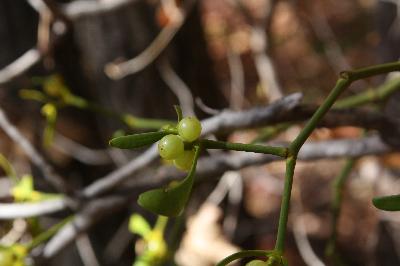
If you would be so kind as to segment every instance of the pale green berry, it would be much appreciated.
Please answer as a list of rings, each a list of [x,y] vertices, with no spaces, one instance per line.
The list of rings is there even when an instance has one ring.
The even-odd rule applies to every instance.
[[[174,164],[177,168],[181,170],[186,171],[190,170],[191,167],[194,159],[195,152],[192,150],[185,150],[183,154],[174,160]]]
[[[191,142],[199,138],[202,129],[201,125],[199,121],[196,117],[185,117],[179,122],[178,127],[178,132],[184,141]]]
[[[257,260],[253,260],[249,262],[245,265],[248,266],[265,266],[267,265],[265,261]]]
[[[158,146],[158,150],[161,157],[167,160],[171,160],[176,158],[180,156],[184,151],[184,145],[182,140],[179,136],[171,134],[166,136],[165,136],[159,141]]]

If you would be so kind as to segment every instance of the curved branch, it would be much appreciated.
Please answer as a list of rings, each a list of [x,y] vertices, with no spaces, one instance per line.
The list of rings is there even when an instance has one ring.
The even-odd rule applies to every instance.
[[[112,79],[116,80],[121,79],[128,75],[136,73],[142,70],[153,62],[161,53],[168,45],[184,23],[188,12],[189,12],[195,1],[196,0],[190,0],[185,2],[184,8],[180,10],[181,16],[163,28],[156,38],[152,42],[145,50],[135,57],[127,61],[120,63],[110,63],[105,66],[105,73]]]

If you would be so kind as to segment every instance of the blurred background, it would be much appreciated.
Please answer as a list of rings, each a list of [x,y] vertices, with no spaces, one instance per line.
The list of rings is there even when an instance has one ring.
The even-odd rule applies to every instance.
[[[145,121],[141,125],[136,118],[176,120],[173,104],[181,104],[184,114],[204,119],[227,109],[238,111],[266,105],[294,92],[303,92],[303,104],[319,105],[333,87],[340,71],[396,60],[400,58],[400,0],[307,0],[184,0],[1,0],[0,5],[0,107],[9,120],[63,179],[72,195],[78,196],[83,188],[142,155],[143,150],[125,151],[108,148],[108,141],[112,136],[150,130],[156,127]],[[222,175],[205,177],[197,186],[185,215],[187,223],[176,229],[175,223],[169,223],[165,234],[169,242],[174,229],[183,232],[183,241],[177,240],[176,264],[186,266],[213,265],[224,256],[240,249],[270,249],[274,247],[284,175],[284,162],[274,162],[226,172]],[[394,194],[400,191],[400,153],[364,156],[356,160],[344,188],[342,212],[338,221],[337,243],[342,265],[400,265],[400,214],[378,212],[371,203],[371,198],[378,194]],[[149,187],[160,184],[160,176],[168,176],[172,169],[158,159],[137,172],[107,195],[130,195],[128,200],[107,212],[83,234],[50,257],[40,260],[43,250],[39,246],[33,254],[37,265],[132,265],[141,249],[139,237],[128,232],[128,218],[133,213],[140,213],[153,225],[157,218],[136,205],[136,196]],[[324,251],[332,232],[331,183],[346,162],[346,158],[299,162],[296,171],[286,250],[289,265],[339,265],[324,257]],[[4,130],[0,130],[0,153],[15,169],[16,181],[28,174],[33,176],[35,190],[50,193],[57,193],[43,177],[43,172],[17,141],[13,141]],[[77,211],[65,210],[41,216],[33,223],[23,219],[0,221],[0,244],[25,243],[40,231]],[[315,141],[361,137],[363,130],[355,127],[318,128],[311,138]],[[249,143],[267,129],[253,128],[217,134],[218,139]],[[13,203],[17,197],[11,191],[14,184],[2,162],[0,193],[2,203]],[[353,95],[384,83],[385,75],[367,80],[356,82],[344,95]],[[291,141],[298,133],[302,125],[280,125],[280,130],[272,134],[276,141]],[[139,175],[150,179],[145,186],[135,181]],[[12,241],[5,236],[16,230],[18,235]],[[393,106],[398,106],[398,93],[391,97]],[[398,119],[400,114],[396,108],[390,114]],[[171,260],[160,265],[173,265]]]

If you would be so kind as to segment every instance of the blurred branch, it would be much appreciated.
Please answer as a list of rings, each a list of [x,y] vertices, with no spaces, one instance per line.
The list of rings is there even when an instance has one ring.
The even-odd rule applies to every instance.
[[[26,232],[28,228],[28,224],[27,223],[24,219],[18,218],[13,220],[12,224],[12,228],[5,234],[1,237],[0,241],[0,245],[5,246],[11,246],[22,238]]]
[[[8,82],[22,74],[36,64],[41,60],[41,56],[39,52],[36,48],[32,48],[26,52],[14,61],[0,70],[0,85]]]
[[[77,19],[85,16],[102,14],[103,13],[112,11],[116,9],[132,3],[138,0],[125,0],[103,1],[76,0],[71,3],[63,5],[61,9],[61,12],[57,11],[56,14],[63,14],[70,20]],[[26,52],[7,66],[0,70],[0,85],[8,82],[22,74],[40,61],[43,58],[37,48],[32,48]],[[26,1],[40,14],[45,7],[46,9],[45,1],[39,0],[28,0]],[[54,7],[55,6],[51,5],[49,6]],[[53,8],[50,10],[54,11]]]
[[[60,11],[71,20],[74,20],[89,16],[100,15],[109,12],[114,11],[127,5],[132,4],[139,0],[121,0],[103,1],[80,0],[76,0],[66,4],[57,5]],[[27,0],[30,5],[38,12],[43,8],[45,4],[43,0]]]
[[[245,99],[245,82],[243,65],[241,59],[240,54],[228,48],[227,51],[227,58],[229,69],[231,83],[230,102],[230,108],[234,110],[241,110]]]
[[[82,193],[84,197],[91,198],[97,196],[114,188],[118,185],[149,164],[155,160],[158,156],[157,145],[153,145],[138,157],[132,160],[132,161],[101,178],[85,188]]]
[[[8,219],[25,218],[39,216],[47,214],[52,213],[65,209],[67,205],[64,198],[55,198],[57,199],[48,200],[32,203],[0,203],[0,219]]]
[[[210,118],[208,118],[202,121],[203,131],[203,135],[206,135],[210,133],[221,132],[229,132],[238,129],[253,127],[264,126],[270,123],[274,123],[279,115],[289,112],[299,105],[302,98],[302,93],[294,93],[274,102],[271,104],[266,106],[253,108],[238,112],[229,110],[225,110],[218,114]]]
[[[300,254],[306,264],[306,265],[311,266],[326,266],[325,265],[317,256],[313,250],[307,236],[304,219],[301,215],[295,219],[293,230],[294,236],[294,238]]]
[[[259,26],[253,26],[251,30],[251,34],[250,43],[258,75],[260,79],[260,83],[266,94],[270,102],[278,99],[283,96],[281,88],[277,80],[275,70],[272,61],[266,52],[267,48],[267,36],[263,27]]]
[[[173,69],[170,63],[166,57],[162,57],[157,64],[158,70],[163,80],[177,97],[180,105],[185,116],[191,116],[195,115],[194,110],[194,105],[193,96],[189,88]]]
[[[340,46],[339,45],[335,35],[326,18],[326,14],[324,14],[323,9],[319,4],[314,4],[309,6],[312,10],[311,15],[307,17],[309,20],[313,30],[319,39],[323,42],[324,46],[324,51],[326,55],[329,62],[335,71],[338,72],[344,69],[351,69],[350,65],[346,59]]]
[[[158,35],[148,47],[137,56],[127,61],[120,63],[110,63],[105,66],[105,73],[112,79],[118,80],[123,78],[128,75],[133,74],[140,71],[146,67],[153,62],[168,45],[173,38],[179,30],[183,24],[185,20],[187,15],[194,4],[196,0],[189,0],[185,2],[183,8],[179,9],[177,6],[174,14],[179,12],[180,16],[176,16],[170,17],[171,21],[161,31]]]
[[[117,0],[107,1],[103,0],[101,1],[79,0],[75,0],[70,3],[62,5],[61,9],[69,18],[74,20],[89,16],[100,15],[109,12],[114,11],[127,5],[132,4],[139,0]]]
[[[74,215],[74,219],[69,223],[62,228],[45,246],[42,255],[45,260],[52,257],[62,250],[65,246],[69,244],[81,233],[86,231],[90,227],[107,214],[109,214],[117,210],[123,206],[126,202],[127,198],[120,196],[111,196],[103,198],[94,200],[87,204],[81,211]]]
[[[10,123],[5,114],[3,110],[0,107],[0,126],[4,131],[15,143],[21,147],[32,162],[41,170],[46,181],[54,187],[57,191],[62,192],[68,194],[70,191],[69,187],[62,177],[57,174],[52,167],[41,155],[34,147],[21,133],[14,125]]]
[[[97,150],[91,149],[80,144],[56,132],[53,147],[61,152],[66,154],[77,160],[90,165],[100,165],[109,164],[112,162],[110,156],[106,150]]]
[[[269,31],[271,23],[274,9],[276,5],[277,1],[275,0],[266,1],[268,5],[264,11],[263,15],[259,18],[254,18],[247,8],[245,7],[243,2],[239,0],[232,0],[231,2],[235,7],[239,8],[250,26],[251,26],[250,39],[250,46],[262,89],[265,91],[269,101],[275,101],[283,96],[282,90],[277,80],[275,70],[272,61],[267,53],[268,47],[268,37],[265,28],[266,26]]]
[[[94,250],[88,235],[86,234],[81,234],[76,240],[76,246],[84,266],[98,266],[100,265],[98,261]]]
[[[211,115],[216,115],[220,113],[220,110],[214,109],[208,106],[203,102],[201,98],[197,97],[195,98],[195,102],[198,108],[199,108],[205,113]]]

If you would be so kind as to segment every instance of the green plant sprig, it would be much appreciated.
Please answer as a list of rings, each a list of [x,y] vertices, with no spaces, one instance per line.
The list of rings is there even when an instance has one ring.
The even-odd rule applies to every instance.
[[[369,89],[367,90],[352,96],[349,96],[343,99],[338,101],[334,104],[333,108],[346,108],[357,107],[368,103],[382,101],[384,100],[396,91],[400,89],[400,78],[395,78],[386,82],[382,85],[375,89]]]
[[[322,104],[313,115],[295,139],[291,143],[289,146],[289,152],[286,161],[286,168],[284,189],[282,199],[275,250],[283,253],[285,241],[288,217],[293,180],[294,172],[298,153],[300,149],[316,127],[318,123],[333,105],[343,91],[349,87],[352,82],[373,76],[400,70],[400,62],[391,62],[393,63],[382,64],[350,71],[341,72],[334,88]]]
[[[372,88],[354,95],[345,97],[336,101],[332,107],[334,109],[341,109],[352,108],[357,107],[376,102],[384,101],[385,100],[396,91],[400,90],[400,78],[395,78],[385,82],[377,88]],[[260,134],[250,143],[257,143],[263,141],[267,141],[278,134],[294,125],[296,123],[288,122],[262,128]]]
[[[156,189],[143,193],[139,198],[139,205],[158,214],[169,216],[175,216],[180,214],[187,202],[193,185],[197,159],[202,149],[213,149],[236,150],[241,151],[271,154],[286,158],[286,164],[285,179],[275,247],[272,254],[278,254],[280,258],[284,251],[287,226],[294,172],[298,154],[302,146],[309,137],[320,121],[338,99],[342,92],[350,86],[354,81],[376,75],[400,70],[400,62],[395,62],[349,71],[341,72],[334,88],[322,104],[316,111],[297,136],[290,144],[287,148],[267,146],[253,144],[231,143],[219,141],[203,140],[205,139],[195,140],[200,136],[201,126],[197,125],[188,131],[181,132],[181,123],[184,119],[178,123],[178,134],[182,139],[195,147],[195,154],[190,171],[186,178],[177,185],[166,189]],[[175,158],[184,151],[184,145],[175,137],[170,137],[176,148],[175,153],[165,153],[165,149],[169,150],[168,141],[159,146],[160,155],[164,154],[166,158],[170,159]],[[229,256],[224,262],[253,255],[252,251],[243,251],[236,255]],[[276,256],[270,256],[265,265],[274,265],[277,263]],[[137,147],[138,145],[132,142],[128,145],[115,145],[116,147],[123,148]],[[140,144],[147,144],[160,140],[160,134],[155,134],[158,136],[151,141],[147,140]],[[128,143],[129,138],[136,139],[134,142],[141,138],[137,136],[133,135],[124,140],[124,144]],[[118,142],[115,138],[109,142],[112,145]],[[278,264],[283,265],[282,259]],[[169,137],[168,134],[162,138]],[[267,251],[263,251],[265,255]]]
[[[139,255],[138,253],[134,263],[133,262],[133,266],[152,266],[161,265],[164,261],[168,259],[169,253],[169,249],[167,244],[164,238],[165,229],[167,225],[168,221],[168,217],[162,216],[158,216],[154,227],[151,227],[149,223],[145,218],[140,215],[136,213],[130,216],[129,223],[129,229],[132,233],[137,234],[141,236],[141,240],[145,245],[144,249]]]

